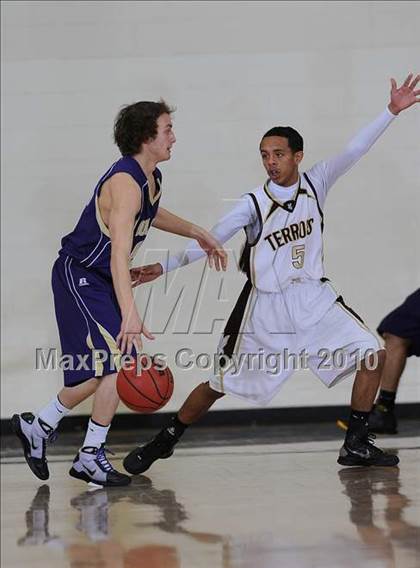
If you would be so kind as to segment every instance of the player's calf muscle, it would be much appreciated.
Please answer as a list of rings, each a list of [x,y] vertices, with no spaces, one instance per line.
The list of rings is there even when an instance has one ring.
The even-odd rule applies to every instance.
[[[218,399],[224,396],[224,393],[217,392],[210,387],[208,382],[199,385],[193,390],[186,400],[178,413],[179,420],[185,424],[191,424],[199,420]]]

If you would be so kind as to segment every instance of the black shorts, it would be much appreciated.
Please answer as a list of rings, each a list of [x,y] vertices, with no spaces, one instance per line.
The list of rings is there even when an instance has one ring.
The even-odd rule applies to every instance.
[[[408,351],[408,356],[414,355],[420,357],[420,288],[407,297],[403,304],[398,307],[385,317],[378,326],[377,331],[382,337],[384,333],[389,333],[396,336],[410,340],[410,345]]]

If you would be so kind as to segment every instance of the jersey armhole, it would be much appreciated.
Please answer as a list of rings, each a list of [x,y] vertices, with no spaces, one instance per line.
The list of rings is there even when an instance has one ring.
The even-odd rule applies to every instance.
[[[321,208],[317,192],[312,182],[306,172],[303,173],[305,179],[309,185],[314,195],[317,205],[321,220],[321,231],[323,231],[324,227],[324,217],[323,212]]]
[[[142,213],[144,209],[145,205],[145,192],[143,188],[139,184],[132,173],[126,170],[122,170],[112,171],[112,167],[101,179],[98,183],[95,189],[95,197],[97,212],[97,217],[98,223],[103,233],[104,226],[108,232],[104,233],[109,237],[109,229],[104,223],[100,214],[99,203],[99,199],[101,191],[103,186],[110,178],[119,173],[124,173],[130,176],[131,178],[139,188],[141,199],[141,205],[138,211],[135,216],[135,220],[133,228],[133,234],[135,235],[141,220]],[[100,218],[100,222],[98,219],[98,214]]]
[[[252,193],[245,194],[250,196],[253,202],[254,207],[257,214],[258,221],[259,225],[259,228],[257,236],[254,240],[253,242],[250,242],[248,237],[248,233],[247,232],[246,227],[244,227],[245,233],[246,233],[247,243],[249,247],[254,247],[258,242],[261,236],[263,228],[263,223],[261,211],[257,200],[254,194]]]

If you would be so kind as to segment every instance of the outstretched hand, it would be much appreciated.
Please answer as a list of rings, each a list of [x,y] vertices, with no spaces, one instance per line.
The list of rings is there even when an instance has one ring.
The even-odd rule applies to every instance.
[[[420,102],[420,90],[414,90],[420,80],[420,75],[417,75],[413,80],[413,75],[411,72],[402,85],[399,88],[394,78],[391,78],[391,85],[390,102],[388,106],[389,109],[393,114],[397,115],[402,111],[408,108],[414,104]]]
[[[228,256],[226,252],[220,243],[214,238],[212,234],[202,228],[199,235],[195,237],[201,248],[206,252],[208,259],[210,268],[215,267],[218,272],[221,268],[224,272],[227,266]]]

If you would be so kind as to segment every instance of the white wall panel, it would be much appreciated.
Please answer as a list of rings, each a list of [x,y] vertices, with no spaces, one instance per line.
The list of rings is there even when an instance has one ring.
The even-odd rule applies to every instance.
[[[49,275],[62,236],[72,229],[96,182],[119,153],[112,143],[112,122],[123,103],[163,97],[176,106],[175,125],[178,140],[170,163],[163,164],[164,182],[163,205],[208,227],[212,225],[238,196],[265,180],[258,154],[258,143],[263,132],[275,124],[293,124],[305,138],[305,167],[340,150],[354,133],[381,112],[388,100],[390,75],[402,79],[408,71],[419,72],[419,2],[2,2],[2,236],[3,336],[2,417],[44,404],[61,385],[61,373],[34,371],[35,347],[58,346]],[[372,327],[420,283],[419,242],[420,108],[415,108],[399,117],[365,158],[333,188],[326,207],[326,267],[337,288]],[[328,392],[309,372],[299,372],[274,399],[272,406],[343,404],[349,399],[351,380]],[[201,291],[198,319],[202,328],[215,317],[227,316],[243,283],[232,262],[224,283],[222,299],[217,298],[221,277],[212,273]],[[150,351],[166,351],[171,358],[182,346],[191,346],[195,353],[215,350],[220,321],[212,334],[159,334]],[[203,270],[202,262],[179,273],[173,289],[185,289],[186,300],[179,321],[186,324]],[[419,360],[409,360],[398,397],[402,401],[420,401]],[[175,393],[169,408],[176,409],[194,385],[209,375],[203,371],[177,372]],[[151,249],[180,248],[183,239],[154,232],[148,239],[148,249],[139,254],[138,263],[163,256]],[[153,294],[160,307],[172,305],[173,297],[165,298],[162,283],[156,283]],[[225,396],[217,408],[243,408],[245,404]],[[238,252],[243,235],[234,238],[229,246]],[[144,304],[149,287],[139,292],[138,305]],[[90,402],[78,408],[78,413],[89,412]],[[165,311],[156,312],[160,322]]]

